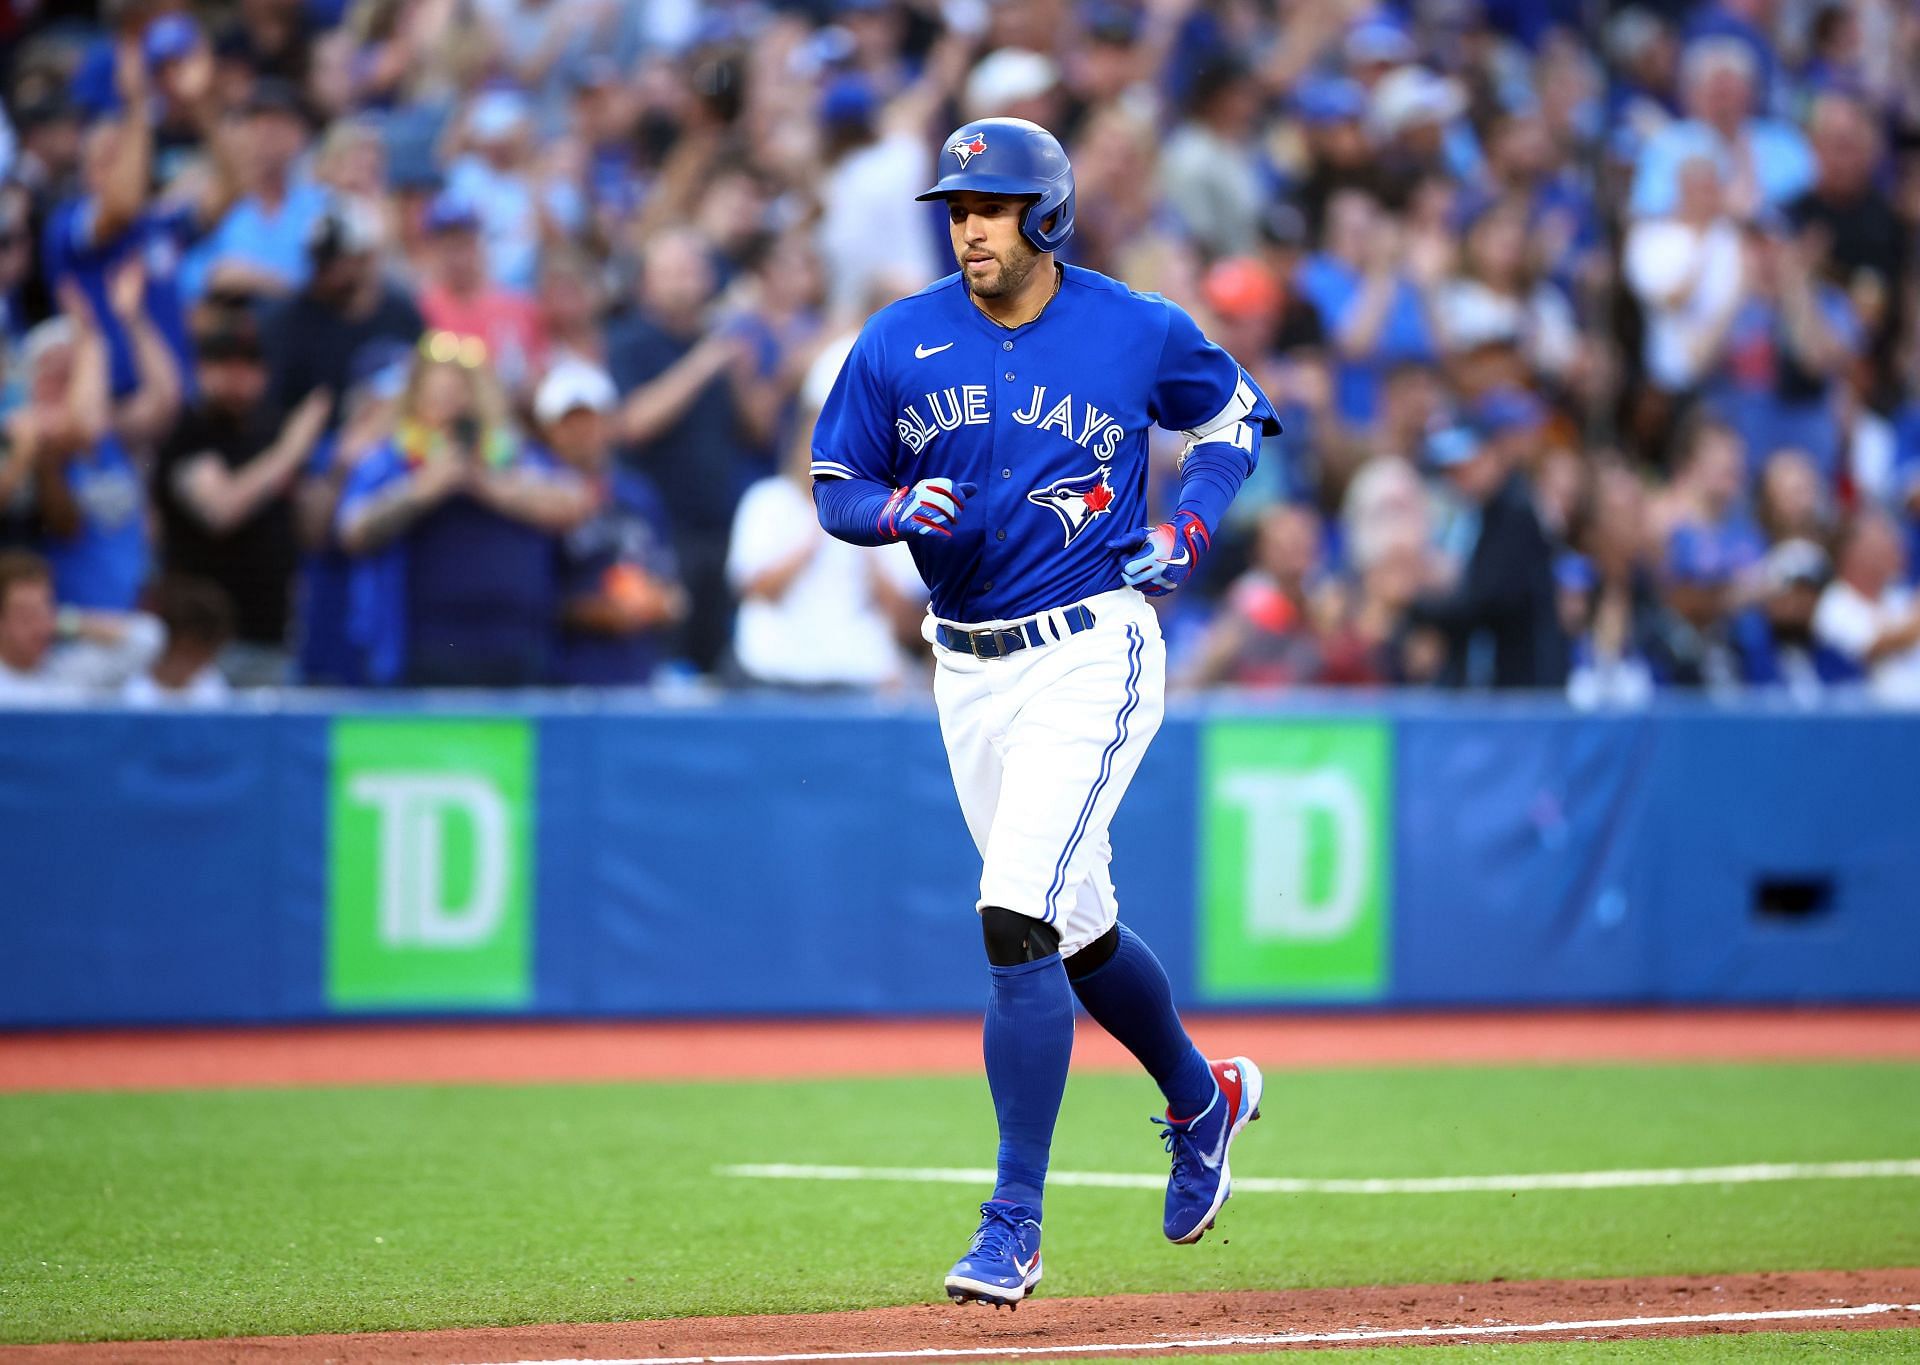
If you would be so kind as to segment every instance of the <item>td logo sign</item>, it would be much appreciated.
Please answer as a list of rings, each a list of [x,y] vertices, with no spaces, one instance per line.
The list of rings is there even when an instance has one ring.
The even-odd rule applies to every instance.
[[[331,1005],[345,1009],[524,1005],[531,996],[529,914],[532,738],[523,720],[341,719],[333,724],[326,994]]]
[[[1391,902],[1391,737],[1386,725],[1375,722],[1280,722],[1263,720],[1213,722],[1203,735],[1203,805],[1199,973],[1202,992],[1211,1001],[1379,997],[1386,988],[1388,906]]]

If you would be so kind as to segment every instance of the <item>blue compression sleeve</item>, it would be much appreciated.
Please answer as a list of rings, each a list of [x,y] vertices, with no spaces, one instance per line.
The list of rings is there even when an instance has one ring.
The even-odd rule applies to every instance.
[[[822,528],[837,538],[857,545],[874,546],[891,543],[893,539],[880,530],[883,512],[894,491],[874,481],[849,478],[817,478],[813,484],[814,501]]]
[[[1210,537],[1253,468],[1253,458],[1239,447],[1226,441],[1209,441],[1192,447],[1187,453],[1181,469],[1180,500],[1176,512],[1191,512],[1201,521]]]

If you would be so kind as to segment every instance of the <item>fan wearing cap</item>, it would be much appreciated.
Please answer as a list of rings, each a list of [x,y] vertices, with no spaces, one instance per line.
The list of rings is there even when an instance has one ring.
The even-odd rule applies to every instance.
[[[1411,624],[1436,628],[1445,638],[1448,656],[1443,678],[1455,686],[1560,689],[1567,681],[1567,643],[1559,617],[1553,550],[1536,511],[1531,487],[1504,437],[1522,415],[1517,401],[1501,400],[1507,406],[1489,405],[1475,414],[1474,422],[1443,428],[1430,439],[1426,459],[1480,515],[1477,534],[1457,585],[1450,591],[1417,597],[1408,613]],[[1537,424],[1537,402],[1531,412]]]
[[[369,681],[420,686],[533,686],[547,680],[552,642],[557,538],[592,513],[593,495],[582,479],[516,439],[481,342],[432,332],[417,347],[397,410],[397,430],[348,474],[335,521],[341,547],[355,559],[350,631],[366,653]]]
[[[476,207],[463,196],[451,190],[443,192],[429,204],[422,224],[429,244],[428,277],[418,302],[430,328],[484,341],[499,378],[512,392],[521,392],[530,379],[529,368],[542,348],[533,303],[524,293],[500,286],[492,276],[488,256],[481,242],[481,219]]]
[[[332,396],[317,390],[285,417],[264,403],[269,375],[255,325],[244,311],[217,314],[196,337],[199,393],[158,453],[152,476],[153,499],[161,520],[164,570],[210,581],[225,591],[233,604],[236,646],[226,672],[233,682],[269,684],[285,681],[290,586],[296,558],[291,489],[322,431]]]
[[[600,368],[576,359],[561,362],[540,382],[533,412],[547,451],[593,487],[596,498],[593,514],[563,534],[560,545],[558,633],[550,680],[566,686],[632,686],[647,683],[661,660],[664,632],[684,616],[688,600],[679,583],[664,509],[657,494],[644,477],[614,462],[610,416],[619,401],[611,378]]]
[[[338,196],[314,224],[306,242],[311,275],[304,291],[269,308],[260,326],[270,372],[269,403],[287,410],[318,387],[343,396],[353,386],[363,350],[395,345],[409,349],[426,328],[412,297],[382,275],[378,253],[382,239],[381,216],[371,203]],[[331,431],[342,418],[337,401],[327,425]]]
[[[191,14],[178,12],[161,14],[146,26],[142,42],[144,56],[153,76],[157,98],[154,163],[158,183],[166,184],[193,164],[204,147],[218,154],[222,138],[220,116],[214,97],[214,58],[204,32]]]
[[[533,161],[537,149],[529,104],[517,91],[495,89],[484,92],[473,101],[455,139],[446,190],[470,206],[476,217],[490,277],[506,289],[526,290],[534,283],[544,219],[571,231],[585,206],[576,196],[563,196],[555,184],[537,187]]]
[[[1378,196],[1387,178],[1376,160],[1365,124],[1368,103],[1367,92],[1358,82],[1343,77],[1313,76],[1301,80],[1292,93],[1292,113],[1301,126],[1305,147],[1304,177],[1290,196],[1306,217],[1311,238],[1317,238],[1324,222],[1328,201],[1341,188],[1356,188]]]
[[[267,297],[280,297],[299,289],[307,280],[311,263],[305,244],[328,204],[327,190],[295,169],[311,141],[307,113],[296,90],[285,82],[264,77],[256,82],[246,105],[240,174],[246,193],[189,256],[190,288],[197,292],[215,288]]]
[[[82,194],[54,208],[43,229],[42,266],[50,289],[71,281],[104,325],[112,397],[122,399],[140,385],[134,340],[108,303],[109,279],[132,261],[144,272],[143,313],[157,330],[183,374],[190,370],[192,354],[184,305],[183,252],[231,203],[232,184],[220,157],[194,200],[155,202],[151,196],[153,141],[147,57],[136,37],[124,37],[113,48],[112,83],[86,132],[81,165]]]
[[[1410,63],[1387,74],[1371,89],[1368,118],[1375,145],[1375,160],[1385,168],[1390,202],[1406,203],[1420,180],[1437,177],[1458,183],[1472,183],[1481,171],[1481,155],[1470,126],[1462,117],[1467,108],[1467,94],[1457,82]]]
[[[925,211],[911,201],[925,174],[926,151],[918,128],[884,123],[879,94],[864,76],[845,76],[828,84],[823,93],[819,113],[825,139],[825,168],[817,192],[822,208],[817,234],[833,311],[848,312],[860,306],[875,280],[896,277],[914,288],[937,275],[937,261]]]
[[[1160,178],[1164,200],[1180,218],[1190,236],[1210,255],[1234,255],[1254,247],[1260,217],[1269,197],[1258,139],[1262,99],[1260,86],[1248,68],[1236,58],[1224,57],[1212,62],[1193,80],[1188,118],[1166,142],[1161,159]]]
[[[605,240],[615,240],[640,207],[644,195],[645,174],[636,137],[640,111],[638,98],[622,84],[620,67],[609,58],[598,53],[584,61],[574,73],[571,123],[585,155],[586,165],[582,180],[591,233]]]

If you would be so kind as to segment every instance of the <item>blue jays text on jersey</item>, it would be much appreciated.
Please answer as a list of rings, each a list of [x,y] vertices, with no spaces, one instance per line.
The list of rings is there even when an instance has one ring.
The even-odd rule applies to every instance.
[[[1123,586],[1118,558],[1104,545],[1110,535],[1146,524],[1147,436],[1150,426],[1205,435],[1251,421],[1275,431],[1271,406],[1234,358],[1206,339],[1184,310],[1158,295],[1137,293],[1099,273],[1067,265],[1058,294],[1036,320],[1018,328],[1000,327],[973,303],[958,273],[888,307],[870,319],[836,381],[814,431],[812,473],[816,479],[863,479],[895,489],[935,476],[978,486],[951,537],[912,536],[909,546],[929,587],[935,616],[961,622],[1009,620],[1056,608]]]

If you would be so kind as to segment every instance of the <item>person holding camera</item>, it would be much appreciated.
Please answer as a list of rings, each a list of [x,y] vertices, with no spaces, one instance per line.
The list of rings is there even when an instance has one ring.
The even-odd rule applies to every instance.
[[[556,590],[557,538],[591,515],[595,498],[584,480],[518,440],[481,341],[436,331],[424,337],[413,357],[391,437],[353,468],[341,496],[336,521],[340,545],[352,559],[348,631],[366,654],[368,680],[378,684],[504,687],[538,685],[548,673]]]

